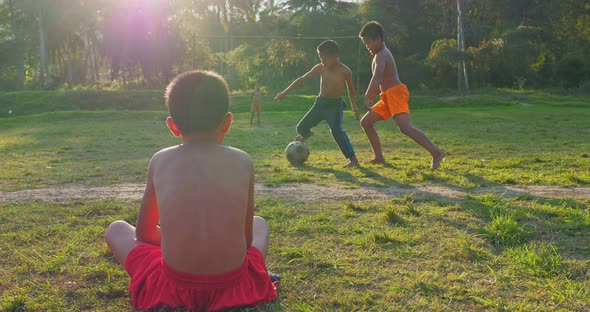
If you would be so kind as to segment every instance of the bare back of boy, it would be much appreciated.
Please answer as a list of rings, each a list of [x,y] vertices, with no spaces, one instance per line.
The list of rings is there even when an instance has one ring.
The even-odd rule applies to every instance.
[[[148,172],[148,183],[153,182],[159,212],[160,228],[162,233],[161,246],[164,261],[171,267],[179,271],[194,274],[217,274],[232,271],[244,263],[246,250],[250,243],[245,234],[249,223],[245,220],[252,220],[253,209],[247,209],[253,206],[253,168],[251,158],[243,151],[209,142],[195,144],[191,143],[165,149],[155,155],[151,162]]]
[[[332,66],[328,66],[321,64],[316,65],[318,71],[321,77],[320,86],[320,96],[323,96],[333,98],[341,98],[344,90],[345,83],[351,83],[346,81],[352,78],[352,71],[345,65],[341,63],[338,63]]]

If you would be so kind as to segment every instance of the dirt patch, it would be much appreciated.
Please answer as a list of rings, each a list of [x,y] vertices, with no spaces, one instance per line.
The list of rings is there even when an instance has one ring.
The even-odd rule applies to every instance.
[[[512,197],[525,195],[533,197],[559,199],[566,198],[584,201],[590,203],[590,188],[584,187],[569,188],[553,186],[510,186],[486,187],[467,190],[438,185],[418,186],[409,188],[391,187],[382,188],[376,187],[368,187],[348,188],[337,185],[324,185],[306,184],[284,185],[273,187],[255,184],[255,196],[268,196],[285,200],[304,201],[327,200],[355,200],[384,199],[400,197],[413,193],[418,197],[427,197],[457,201],[462,200],[467,194],[483,194],[491,192],[506,197]],[[105,187],[90,187],[74,186],[5,192],[0,192],[0,204],[16,201],[33,200],[60,202],[75,199],[103,199],[107,198],[128,199],[140,199],[144,189],[144,184],[121,184]]]

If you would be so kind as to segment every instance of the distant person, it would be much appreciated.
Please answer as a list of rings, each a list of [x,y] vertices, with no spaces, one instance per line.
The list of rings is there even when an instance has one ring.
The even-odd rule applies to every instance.
[[[346,85],[352,109],[358,120],[359,112],[355,104],[356,98],[356,93],[352,80],[352,71],[345,65],[339,61],[339,48],[336,42],[331,40],[326,40],[317,47],[317,52],[321,61],[305,74],[294,81],[284,90],[275,96],[275,101],[279,102],[292,90],[300,86],[306,81],[318,74],[321,76],[320,87],[320,94],[316,98],[313,106],[295,127],[299,135],[294,139],[297,141],[305,141],[315,133],[310,129],[319,124],[322,120],[326,120],[330,128],[332,136],[338,145],[341,151],[350,162],[343,167],[357,167],[359,164],[349,139],[342,127],[343,111],[346,105],[342,98],[345,85]]]
[[[258,83],[257,83],[255,87],[255,89],[252,95],[252,99],[250,111],[250,126],[254,125],[253,124],[254,113],[256,113],[257,119],[257,125],[261,127],[261,121],[260,117],[261,111],[261,99],[263,94],[260,87]]]
[[[248,154],[240,150],[222,145],[224,138],[229,132],[233,117],[229,111],[229,92],[225,80],[216,73],[201,71],[190,71],[177,76],[166,89],[166,103],[170,116],[165,121],[173,135],[182,138],[182,144],[162,149],[153,156],[148,167],[146,186],[135,227],[124,221],[114,221],[107,229],[105,235],[108,246],[120,264],[124,266],[131,278],[129,287],[134,308],[141,310],[164,307],[197,310],[216,310],[269,303],[278,295],[264,263],[269,243],[269,227],[263,218],[254,216],[254,177],[252,160]]]
[[[363,105],[368,111],[361,120],[361,125],[365,132],[373,149],[375,156],[369,163],[376,164],[385,164],[379,137],[374,127],[375,123],[393,117],[401,132],[412,139],[428,151],[432,155],[431,169],[438,169],[446,153],[433,144],[422,131],[414,127],[410,120],[408,101],[409,97],[409,92],[406,86],[400,81],[395,61],[391,53],[385,45],[383,26],[373,20],[365,24],[360,31],[359,36],[367,48],[374,57],[372,63],[372,78],[365,94]],[[371,108],[370,104],[379,90],[381,99]]]

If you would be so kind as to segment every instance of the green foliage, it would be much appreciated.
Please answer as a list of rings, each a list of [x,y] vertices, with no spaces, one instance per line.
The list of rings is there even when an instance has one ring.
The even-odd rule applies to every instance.
[[[583,89],[584,87],[584,83],[590,82],[590,62],[587,57],[577,54],[565,54],[558,62],[558,64],[555,68],[555,73],[560,82],[563,87],[572,88],[579,87]]]
[[[226,56],[226,61],[234,70],[234,75],[230,76],[236,81],[229,81],[229,83],[236,87],[245,88],[249,87],[252,88],[260,79],[262,74],[260,70],[260,65],[262,62],[262,57],[255,47],[248,44],[241,44],[240,46],[229,52]]]
[[[544,277],[555,276],[561,273],[565,270],[563,260],[556,246],[552,245],[553,244],[546,246],[533,243],[524,246],[512,248],[506,251],[506,257],[514,262],[519,269],[524,273],[530,274],[534,276]]]
[[[435,83],[434,87],[452,87],[454,82],[446,77],[452,77],[457,75],[457,65],[462,56],[461,52],[457,48],[457,40],[453,39],[439,39],[433,43],[430,51],[426,59],[427,63],[433,68],[434,79]]]
[[[457,40],[453,39],[441,39],[434,42],[428,55],[427,60],[429,63],[437,65],[454,65],[460,60],[460,56],[457,50]]]
[[[515,218],[514,213],[501,210],[492,212],[491,221],[488,225],[486,225],[482,232],[482,236],[490,240],[494,245],[503,246],[513,246],[522,243],[526,238],[526,232],[523,227]]]
[[[266,76],[267,81],[278,81],[282,81],[298,75],[294,73],[304,74],[308,69],[306,65],[310,64],[306,62],[310,53],[309,51],[304,51],[295,45],[292,40],[284,40],[272,39],[266,46],[266,62],[273,70],[266,73],[270,76]]]
[[[448,41],[456,36],[456,17],[455,2],[430,0],[418,1],[383,0],[349,1],[318,0],[304,1],[192,1],[186,0],[145,3],[71,0],[57,0],[48,5],[41,2],[12,0],[0,2],[0,18],[4,23],[0,31],[0,91],[20,88],[19,73],[25,72],[26,78],[22,83],[28,89],[51,89],[101,87],[96,81],[109,79],[113,88],[143,88],[163,85],[176,73],[196,68],[215,70],[223,74],[234,89],[248,89],[257,81],[275,90],[295,78],[317,61],[315,48],[322,39],[335,38],[342,45],[341,60],[353,69],[361,87],[367,85],[371,76],[370,60],[356,36],[363,23],[370,20],[380,21],[385,29],[385,41],[394,54],[403,81],[410,86],[438,88],[454,87],[456,79],[456,60],[461,56]],[[521,88],[555,86],[583,89],[588,80],[589,62],[584,56],[590,54],[590,7],[583,0],[549,0],[545,1],[463,1],[468,70],[474,87],[510,87]],[[46,76],[40,77],[40,24],[44,30],[48,64],[44,66]]]

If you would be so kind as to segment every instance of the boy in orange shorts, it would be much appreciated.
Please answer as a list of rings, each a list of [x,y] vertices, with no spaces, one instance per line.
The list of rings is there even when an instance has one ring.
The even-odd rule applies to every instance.
[[[367,48],[374,57],[372,63],[372,71],[373,75],[364,97],[364,106],[368,111],[361,120],[361,125],[365,132],[373,149],[375,157],[370,163],[377,164],[385,164],[379,137],[374,126],[376,122],[393,117],[401,132],[411,138],[425,149],[429,151],[432,157],[431,169],[437,169],[445,156],[445,152],[433,144],[422,131],[414,127],[410,121],[408,104],[409,92],[406,86],[400,81],[395,61],[391,53],[385,45],[383,39],[383,26],[373,20],[365,24],[360,31],[359,36]],[[370,106],[378,90],[380,90],[380,100],[374,106]]]
[[[269,237],[269,227],[263,218],[254,216],[254,183],[253,164],[249,155],[243,151],[222,145],[223,139],[229,132],[233,117],[229,111],[229,90],[222,77],[212,72],[192,71],[180,75],[171,82],[166,91],[166,103],[170,116],[165,121],[173,135],[182,137],[182,144],[162,149],[153,156],[148,167],[146,186],[135,227],[124,221],[115,221],[106,229],[105,240],[118,262],[124,266],[131,278],[129,287],[134,308],[141,311],[156,308],[185,309],[193,311],[210,311],[269,303],[276,298],[276,289],[270,278],[265,263]]]

